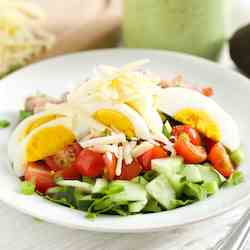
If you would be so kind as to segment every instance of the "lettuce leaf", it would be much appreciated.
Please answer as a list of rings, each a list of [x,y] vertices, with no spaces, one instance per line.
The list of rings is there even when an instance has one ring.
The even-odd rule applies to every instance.
[[[148,200],[148,202],[142,211],[146,213],[149,213],[158,212],[162,211],[162,207],[161,206],[155,199],[152,198]]]
[[[158,173],[154,170],[149,170],[151,171],[147,171],[143,176],[144,179],[149,182],[151,181],[158,176]]]

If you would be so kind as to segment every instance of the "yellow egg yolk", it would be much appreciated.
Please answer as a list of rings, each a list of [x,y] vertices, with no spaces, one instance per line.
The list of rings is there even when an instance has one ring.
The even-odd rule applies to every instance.
[[[66,146],[74,142],[75,138],[74,134],[67,128],[62,125],[55,125],[57,126],[50,127],[46,127],[42,129],[37,131],[30,139],[27,144],[26,149],[26,158],[27,162],[31,162],[41,160],[48,156],[52,155],[61,150]]]
[[[58,118],[63,117],[62,115],[52,114],[50,115],[40,117],[29,124],[24,130],[19,138],[19,141],[23,140],[31,131],[48,122],[54,120]]]
[[[94,115],[94,118],[98,121],[111,128],[114,128],[122,132],[128,136],[130,138],[134,136],[135,136],[134,128],[133,125],[127,117],[121,113],[117,111],[109,109],[101,109],[97,111],[96,111]]]
[[[191,126],[196,129],[204,135],[209,138],[215,141],[220,141],[221,137],[221,133],[218,124],[211,117],[208,113],[204,111],[199,109],[189,108],[185,108],[175,113],[174,118],[178,121]]]

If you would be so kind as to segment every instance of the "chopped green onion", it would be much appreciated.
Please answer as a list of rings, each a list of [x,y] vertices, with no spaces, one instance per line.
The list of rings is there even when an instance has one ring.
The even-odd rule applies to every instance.
[[[32,115],[33,115],[33,112],[22,110],[20,110],[19,115],[19,121],[22,121]]]
[[[35,190],[35,184],[32,182],[27,181],[23,181],[21,184],[21,193],[26,195],[30,195],[34,194]]]
[[[10,126],[10,122],[6,120],[0,120],[0,128],[6,128]]]

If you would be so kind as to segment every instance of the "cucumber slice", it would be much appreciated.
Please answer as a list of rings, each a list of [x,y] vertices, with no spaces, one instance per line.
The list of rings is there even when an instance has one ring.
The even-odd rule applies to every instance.
[[[199,170],[201,174],[202,178],[204,182],[209,182],[216,181],[219,186],[224,182],[225,182],[226,179],[209,164],[205,164],[203,165],[199,165]]]
[[[163,206],[167,209],[171,209],[171,200],[176,199],[176,193],[174,189],[170,183],[165,175],[161,175],[157,177],[156,178],[146,185],[146,189],[151,196],[156,200]]]
[[[135,213],[139,212],[145,207],[147,203],[147,199],[143,201],[141,201],[133,202],[129,204],[128,209],[130,213]]]
[[[171,157],[173,158],[156,159],[152,160],[152,169],[156,171],[161,174],[170,175],[175,174],[180,172],[183,166],[183,159],[179,157]]]
[[[185,166],[180,173],[182,175],[186,177],[187,179],[187,181],[194,182],[194,183],[203,181],[202,175],[201,175],[199,167],[201,166],[197,167],[197,165],[185,165]]]
[[[86,193],[91,193],[93,189],[93,185],[89,184],[90,183],[83,182],[76,180],[60,180],[56,182],[57,185],[62,186],[74,187]]]
[[[216,193],[219,189],[219,187],[217,181],[212,181],[208,182],[204,182],[201,186],[204,188],[205,188],[206,191],[208,195],[211,195]]]
[[[184,167],[180,174],[187,177],[187,180],[193,182],[201,182],[201,181],[205,182],[209,182],[216,181],[220,186],[224,181],[225,183],[225,178],[210,165],[210,164],[207,163],[203,165],[199,165],[189,164]]]
[[[99,179],[96,179],[96,182],[93,188],[92,192],[95,193],[101,193],[103,189],[107,187],[108,185],[108,184],[107,180],[101,178],[97,178]]]
[[[176,195],[178,198],[181,194],[183,189],[184,182],[183,181],[184,177],[182,175],[176,174],[171,175],[167,176],[167,178],[169,182],[172,186],[174,189],[176,193]]]
[[[111,186],[113,184],[117,184],[123,187],[123,191],[120,192],[112,195],[110,196],[111,198],[114,202],[127,201],[143,201],[147,200],[147,193],[144,187],[140,184],[131,182],[132,181],[126,181],[119,180],[111,182]]]

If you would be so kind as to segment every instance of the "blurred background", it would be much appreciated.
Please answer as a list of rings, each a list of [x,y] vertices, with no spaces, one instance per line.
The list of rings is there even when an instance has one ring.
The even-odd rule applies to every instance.
[[[0,78],[18,68],[42,59],[68,53],[92,49],[116,47],[147,48],[160,49],[188,53],[215,61],[223,61],[231,63],[227,47],[230,38],[230,54],[233,60],[243,72],[249,72],[246,56],[250,50],[250,31],[250,27],[245,28],[234,38],[233,33],[250,22],[250,2],[246,0],[190,0],[186,1],[180,0],[94,0],[74,0],[68,1],[54,0],[0,0]]]

